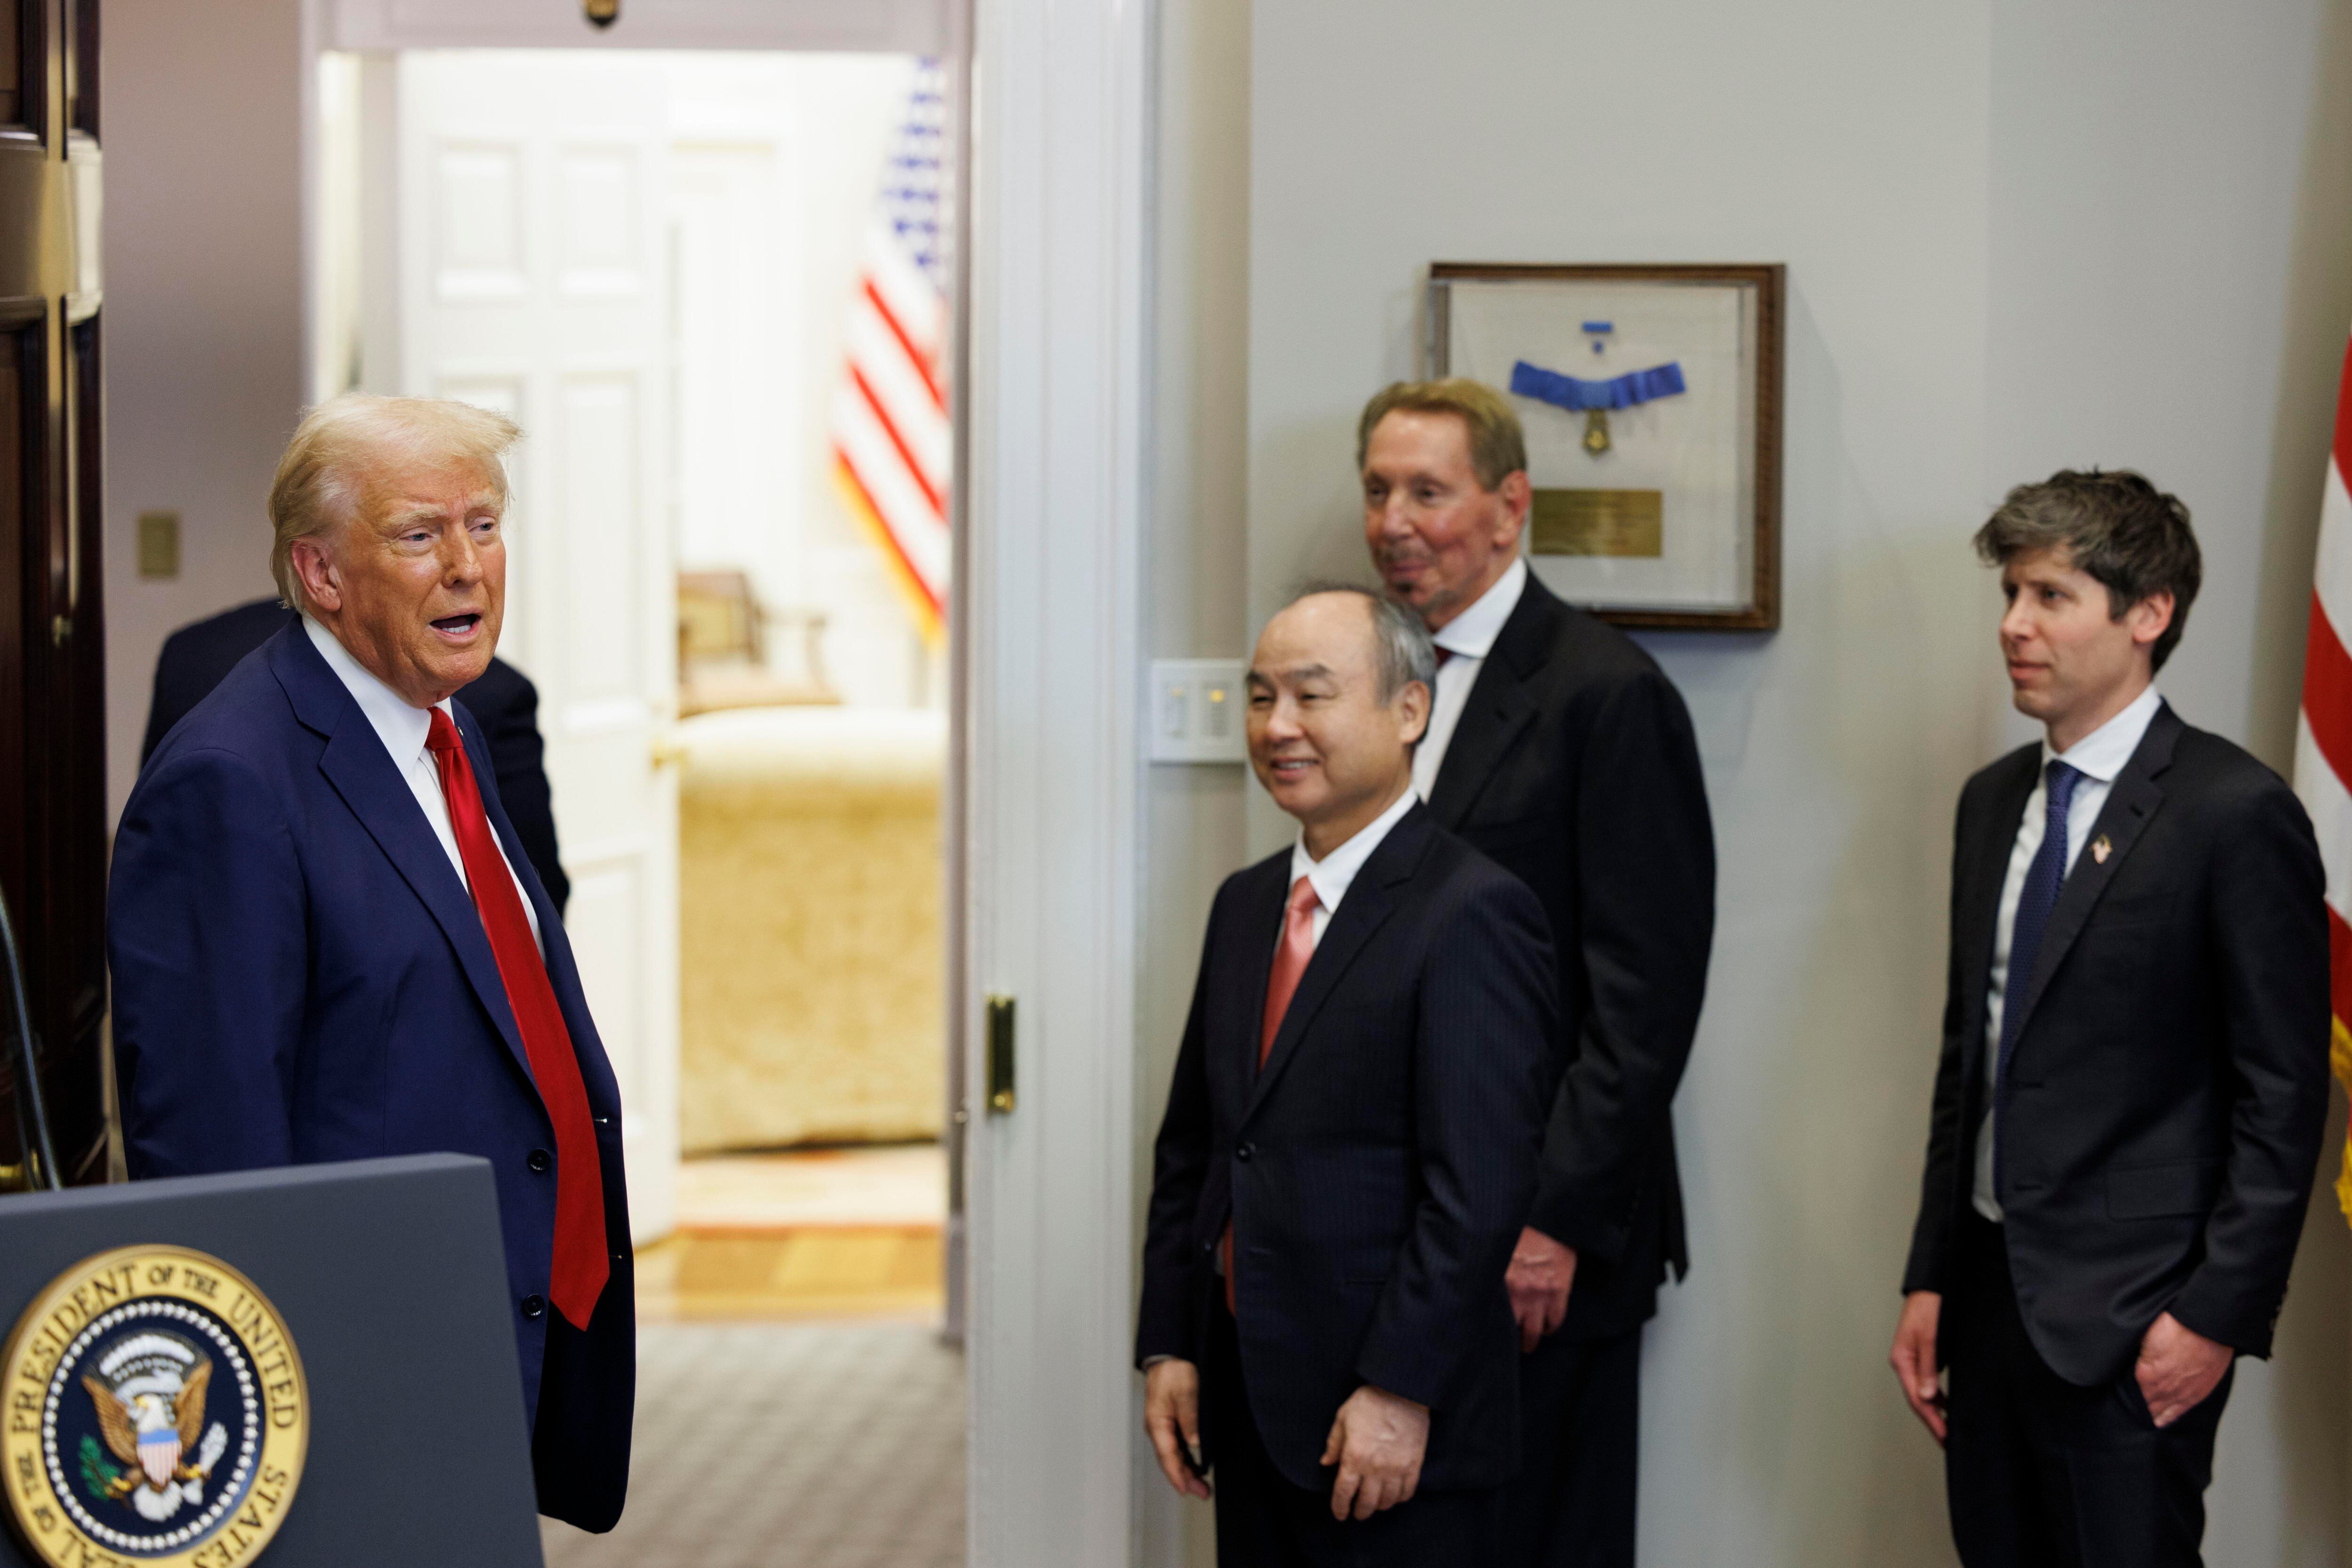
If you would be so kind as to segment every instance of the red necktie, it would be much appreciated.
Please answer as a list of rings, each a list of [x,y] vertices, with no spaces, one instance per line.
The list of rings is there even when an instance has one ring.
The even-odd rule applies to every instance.
[[[1263,1018],[1258,1065],[1264,1069],[1289,1004],[1315,947],[1313,917],[1319,905],[1318,897],[1308,877],[1301,876],[1289,891],[1284,932],[1271,971]]]
[[[1258,1064],[1262,1071],[1315,946],[1314,917],[1320,902],[1309,878],[1302,875],[1291,888],[1286,904],[1284,932],[1271,971],[1264,1009]],[[1224,1291],[1229,1312],[1236,1312],[1234,1279],[1233,1227],[1230,1217],[1222,1241],[1224,1268]]]
[[[566,1320],[584,1331],[609,1274],[600,1163],[586,1093],[574,1049],[522,904],[520,893],[493,836],[466,749],[448,715],[433,708],[427,745],[435,758],[465,872],[524,1045],[531,1073],[553,1128],[556,1157],[556,1201],[549,1298]]]

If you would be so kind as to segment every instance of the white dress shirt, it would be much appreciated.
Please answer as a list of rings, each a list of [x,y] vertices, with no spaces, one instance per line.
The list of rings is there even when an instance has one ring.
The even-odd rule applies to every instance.
[[[1444,758],[1486,658],[1523,593],[1528,572],[1523,558],[1515,558],[1504,575],[1472,604],[1433,635],[1433,642],[1446,653],[1438,669],[1427,731],[1414,754],[1413,775],[1415,792],[1425,800],[1432,794]]]
[[[2152,685],[2105,724],[2062,754],[2052,751],[2045,738],[2037,782],[2025,805],[2004,881],[1997,918],[1988,991],[1984,1080],[1986,1109],[1976,1141],[1972,1206],[1986,1218],[1999,1224],[2003,1217],[1994,1191],[1994,1095],[2011,942],[2025,876],[2043,841],[2047,804],[2048,763],[2059,759],[2082,774],[2067,804],[2065,867],[2069,875],[2110,793],[2115,779],[2137,750],[2162,701]]]
[[[312,643],[350,693],[381,740],[456,871],[461,886],[470,889],[436,767],[425,744],[431,728],[430,710],[415,706],[357,660],[326,627],[306,614],[302,622]],[[515,886],[543,959],[545,945],[537,913],[518,877]],[[511,879],[515,873],[501,844],[498,848]],[[451,700],[445,699],[436,706],[450,714]]]
[[[1392,829],[1419,800],[1416,792],[1408,789],[1379,817],[1318,862],[1307,852],[1303,832],[1294,847],[1288,885],[1294,886],[1302,875],[1313,884],[1318,902],[1312,918],[1312,944],[1318,946],[1333,915],[1359,872]],[[1276,944],[1278,951],[1281,938],[1278,931]]]

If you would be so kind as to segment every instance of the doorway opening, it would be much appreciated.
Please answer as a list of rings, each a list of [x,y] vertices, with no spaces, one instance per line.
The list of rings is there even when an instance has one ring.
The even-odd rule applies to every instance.
[[[961,1563],[964,1533],[964,1370],[947,1327],[951,1219],[943,855],[949,720],[942,622],[948,591],[950,134],[939,66],[911,55],[457,48],[320,57],[314,388],[460,397],[509,413],[526,432],[513,462],[504,657],[534,682],[569,901],[564,922],[624,1092],[641,1316],[639,1419],[629,1514],[610,1538],[547,1526],[549,1563]]]

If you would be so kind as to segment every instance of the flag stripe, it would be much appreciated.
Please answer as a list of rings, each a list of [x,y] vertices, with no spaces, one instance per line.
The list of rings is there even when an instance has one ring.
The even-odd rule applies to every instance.
[[[944,500],[924,473],[923,468],[891,419],[887,411],[861,370],[854,362],[849,369],[851,379],[904,464],[908,476],[921,490],[926,503],[934,513],[944,512]]]
[[[2312,821],[2326,879],[2326,899],[2331,908],[2352,920],[2352,792],[2320,757],[2306,719],[2298,723],[2295,791]]]
[[[894,570],[892,574],[929,630],[935,627],[943,609],[900,545],[896,534],[881,518],[847,455],[835,447],[835,475],[854,514],[876,538]]]
[[[2348,491],[2338,466],[2343,458],[2331,458],[2325,467],[2319,537],[2314,577],[2315,587],[2333,625],[2352,631],[2352,489]]]
[[[875,312],[861,302],[849,322],[849,365],[866,376],[878,406],[901,434],[935,490],[944,493],[951,461],[952,425],[943,410],[935,404],[923,380],[920,368],[906,359],[898,342],[877,319]]]
[[[2348,655],[2318,595],[2315,591],[2309,620],[2302,705],[2305,717],[2321,757],[2338,781],[2352,778],[2352,655]]]
[[[934,596],[944,599],[949,556],[946,521],[929,505],[871,413],[851,389],[845,387],[836,403],[835,439],[880,519],[890,528],[895,540]]]
[[[925,355],[919,350],[898,316],[891,308],[870,275],[865,282],[865,293],[877,313],[918,370],[935,403],[941,409],[945,408],[944,393]]]

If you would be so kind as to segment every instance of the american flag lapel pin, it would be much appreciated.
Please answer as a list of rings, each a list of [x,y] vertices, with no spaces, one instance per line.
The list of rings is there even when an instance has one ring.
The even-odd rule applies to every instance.
[[[2102,834],[2093,842],[2092,851],[2095,863],[2104,864],[2114,852],[2111,841],[2107,835]]]

